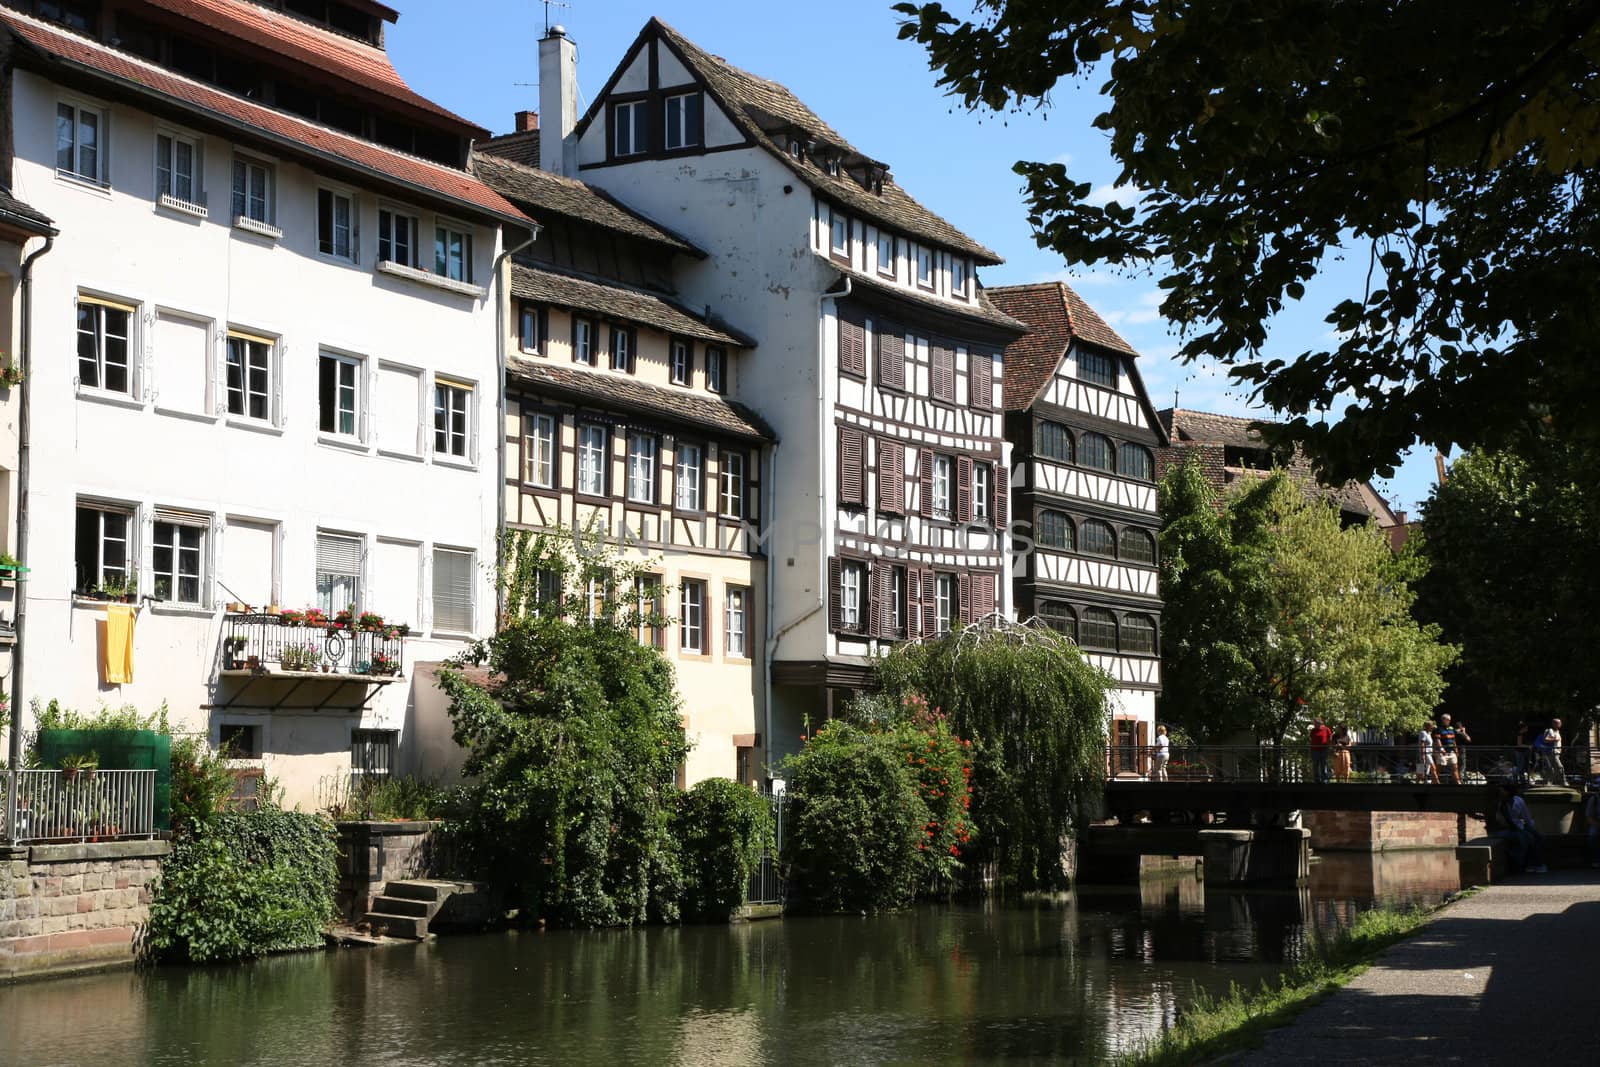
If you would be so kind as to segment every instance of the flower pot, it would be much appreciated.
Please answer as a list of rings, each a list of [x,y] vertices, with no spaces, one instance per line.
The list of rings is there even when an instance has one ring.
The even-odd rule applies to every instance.
[[[327,664],[322,664],[321,669],[322,673],[331,673],[331,666]]]
[[[261,661],[259,656],[252,655],[247,658],[247,668],[252,671],[259,671],[261,668]]]
[[[62,768],[63,778],[68,782],[75,782],[79,773],[79,768]]]

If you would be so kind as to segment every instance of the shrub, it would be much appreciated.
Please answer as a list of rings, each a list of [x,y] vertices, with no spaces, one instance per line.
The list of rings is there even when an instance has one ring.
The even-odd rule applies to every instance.
[[[378,820],[428,820],[443,817],[446,801],[446,788],[435,780],[410,776],[373,776],[359,775],[350,777],[348,788],[340,787],[323,796],[321,802],[326,806],[329,817],[336,821],[373,819]]]
[[[918,846],[924,843],[930,815],[900,744],[893,734],[869,731],[843,721],[833,721],[816,731],[802,750],[784,762],[791,792],[791,808],[786,826],[785,857],[791,879],[807,906],[823,911],[880,910],[905,906],[914,896],[921,871]]]
[[[728,779],[716,778],[700,782],[680,797],[673,816],[673,833],[679,852],[683,880],[682,909],[684,916],[723,922],[743,904],[748,884],[765,851],[772,846],[773,831],[769,801],[746,786]]]
[[[956,736],[939,708],[930,708],[926,699],[917,694],[906,698],[892,734],[929,814],[917,848],[922,890],[935,893],[947,893],[956,888],[963,870],[962,858],[971,849],[978,832],[971,814],[974,790],[972,783],[971,740]]]
[[[200,963],[247,959],[273,952],[320,947],[324,929],[335,919],[336,841],[332,823],[319,816],[270,809],[252,813],[220,814],[191,825],[196,832],[175,844],[150,909],[144,950],[159,959]]]
[[[235,779],[223,755],[213,752],[203,738],[191,735],[175,739],[171,749],[172,784],[170,797],[171,811],[171,826],[175,836],[181,838],[195,835],[202,826],[223,810],[234,789]]]

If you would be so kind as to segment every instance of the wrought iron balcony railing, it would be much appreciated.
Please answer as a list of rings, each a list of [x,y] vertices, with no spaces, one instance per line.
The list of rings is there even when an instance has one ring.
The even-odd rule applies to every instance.
[[[221,669],[225,672],[255,674],[270,671],[306,676],[321,674],[371,677],[375,682],[396,678],[402,669],[405,637],[400,627],[363,628],[353,624],[312,624],[285,621],[282,616],[262,613],[229,613],[224,618]]]

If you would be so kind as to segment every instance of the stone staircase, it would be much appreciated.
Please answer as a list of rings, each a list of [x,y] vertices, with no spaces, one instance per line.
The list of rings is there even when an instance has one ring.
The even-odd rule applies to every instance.
[[[486,888],[479,882],[409,879],[387,882],[383,893],[373,899],[373,908],[364,917],[373,934],[422,941],[430,935],[430,924],[438,920],[441,925],[468,926],[487,923],[489,916]]]

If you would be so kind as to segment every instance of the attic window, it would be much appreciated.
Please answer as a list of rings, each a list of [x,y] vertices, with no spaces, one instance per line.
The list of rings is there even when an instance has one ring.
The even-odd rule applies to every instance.
[[[823,165],[826,173],[831,176],[837,177],[840,173],[840,157],[835,153],[830,152],[825,156]]]
[[[701,145],[702,140],[703,110],[702,94],[698,92],[668,96],[665,101],[665,147],[668,151]]]

